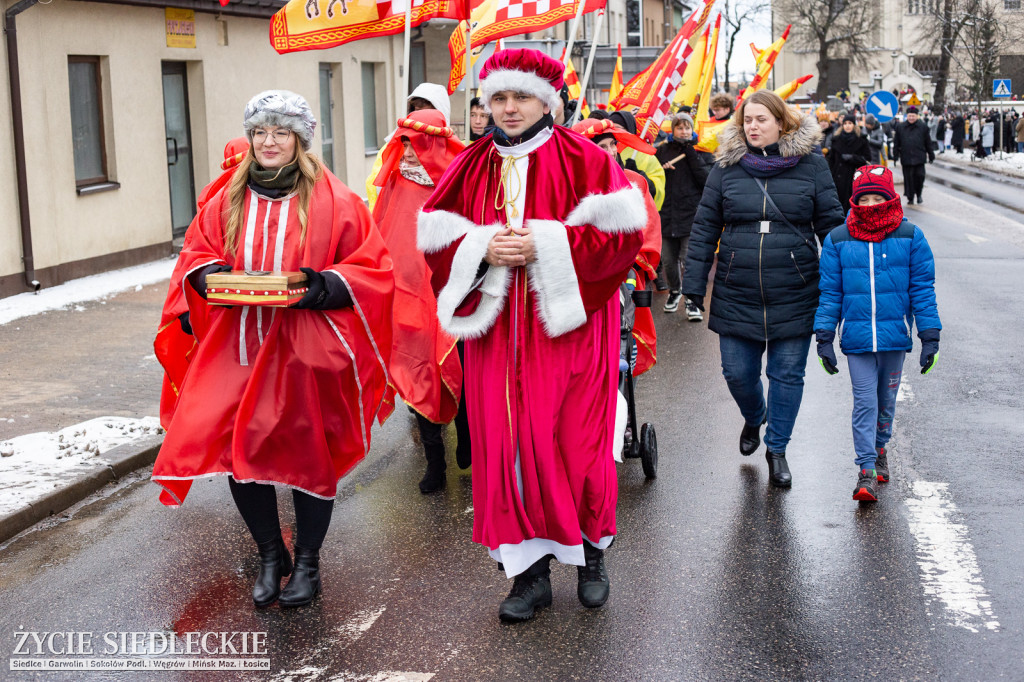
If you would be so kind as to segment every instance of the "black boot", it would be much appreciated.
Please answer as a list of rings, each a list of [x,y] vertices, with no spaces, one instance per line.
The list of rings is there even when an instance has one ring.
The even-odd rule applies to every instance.
[[[741,432],[739,445],[740,453],[747,457],[757,450],[761,443],[760,434],[760,426],[767,422],[764,419],[760,424],[753,426],[745,423]]]
[[[295,607],[307,605],[320,593],[319,557],[319,550],[309,550],[296,545],[294,549],[295,555],[294,569],[291,577],[284,589],[280,592],[279,603],[282,607]]]
[[[765,453],[769,468],[771,485],[782,488],[787,488],[791,487],[792,478],[790,472],[784,453],[776,453],[769,450]]]
[[[511,590],[509,594],[499,607],[499,618],[504,622],[520,622],[533,618],[535,610],[552,605],[552,594],[550,580],[550,555],[542,558],[529,567],[526,571],[516,576]]]
[[[279,536],[273,540],[257,544],[260,557],[260,567],[253,588],[253,599],[256,606],[261,608],[268,606],[278,599],[281,593],[280,582],[281,578],[290,574],[293,568],[291,558],[282,538]]]
[[[890,474],[887,459],[887,451],[885,447],[876,448],[877,456],[875,467],[878,482],[888,483],[890,479]]]
[[[427,467],[424,476],[419,485],[420,493],[427,494],[437,492],[444,489],[446,485],[446,474],[445,448],[443,443],[437,444],[424,444],[427,462]]]
[[[584,541],[583,545],[586,562],[585,566],[578,567],[578,585],[577,592],[579,600],[586,608],[593,608],[603,606],[609,595],[610,584],[603,558],[604,551],[594,547],[588,542]]]

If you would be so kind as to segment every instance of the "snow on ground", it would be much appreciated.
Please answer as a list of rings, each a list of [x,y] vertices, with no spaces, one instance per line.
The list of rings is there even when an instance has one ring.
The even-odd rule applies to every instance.
[[[1024,153],[1002,153],[1002,160],[998,151],[981,160],[972,160],[971,151],[967,150],[962,154],[957,154],[953,149],[935,157],[938,159],[958,165],[977,168],[1017,177],[1024,178]]]
[[[0,299],[0,325],[5,324],[17,319],[47,311],[60,309],[87,301],[101,299],[112,294],[134,288],[139,291],[142,286],[152,284],[169,278],[176,261],[171,257],[150,263],[73,280],[57,286],[43,289],[37,292],[28,292]],[[75,310],[85,310],[80,306],[76,306]]]
[[[58,431],[28,434],[0,442],[0,516],[25,507],[77,476],[106,466],[106,462],[98,456],[115,447],[163,432],[156,417],[137,419],[114,417],[100,417]]]

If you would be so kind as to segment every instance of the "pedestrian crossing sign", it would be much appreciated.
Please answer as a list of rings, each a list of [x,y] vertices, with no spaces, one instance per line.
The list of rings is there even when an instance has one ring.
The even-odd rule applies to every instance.
[[[1011,79],[995,79],[993,82],[993,96],[997,98],[1008,98],[1012,96],[1012,92]]]

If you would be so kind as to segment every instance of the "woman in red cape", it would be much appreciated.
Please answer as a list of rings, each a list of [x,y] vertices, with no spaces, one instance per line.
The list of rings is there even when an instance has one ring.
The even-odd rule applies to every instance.
[[[464,146],[446,125],[443,113],[435,110],[418,110],[399,120],[396,132],[382,153],[382,167],[374,182],[381,189],[372,213],[394,261],[396,286],[392,328],[393,341],[389,371],[389,399],[396,393],[414,410],[428,466],[418,488],[425,494],[444,489],[446,468],[443,426],[455,419],[458,432],[458,462],[464,469],[468,464],[469,443],[468,424],[464,407],[460,405],[462,386],[461,350],[456,354],[456,339],[441,328],[437,316],[437,301],[430,283],[431,273],[422,254],[416,247],[416,222],[419,211],[429,198],[437,182]]]
[[[162,503],[181,505],[194,479],[226,474],[235,503],[257,543],[262,563],[252,592],[256,606],[266,606],[279,599],[283,607],[307,604],[319,593],[319,552],[329,524],[338,480],[364,457],[370,446],[370,426],[383,402],[391,340],[390,320],[394,286],[390,256],[363,202],[308,153],[316,121],[305,99],[286,91],[267,91],[251,99],[243,118],[251,147],[228,184],[205,203],[190,228],[192,236],[180,256],[181,284],[197,346],[185,373],[165,440],[153,469],[153,480],[163,488]],[[207,306],[205,279],[213,271],[299,271],[307,273],[309,292],[292,308]],[[282,539],[274,483],[292,488],[296,512],[295,567]],[[279,579],[292,574],[283,591]]]

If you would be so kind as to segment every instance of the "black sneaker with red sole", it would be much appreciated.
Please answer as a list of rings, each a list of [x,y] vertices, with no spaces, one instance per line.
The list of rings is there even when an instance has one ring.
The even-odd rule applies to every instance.
[[[876,481],[877,477],[876,470],[870,469],[862,469],[859,473],[858,481],[853,493],[853,500],[865,502],[877,502],[876,491]]]
[[[885,447],[877,448],[877,455],[875,467],[878,482],[887,483],[890,479],[890,475],[887,460],[887,451]]]

